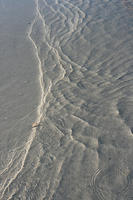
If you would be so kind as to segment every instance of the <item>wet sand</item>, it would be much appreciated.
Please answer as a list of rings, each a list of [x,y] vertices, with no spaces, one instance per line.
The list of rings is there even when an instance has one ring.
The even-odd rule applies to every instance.
[[[0,33],[0,42],[2,46],[0,53],[0,66],[2,66],[0,74],[0,105],[2,105],[0,123],[0,142],[1,158],[0,171],[1,175],[0,180],[0,198],[3,200],[11,199],[16,200],[93,200],[130,200],[133,196],[133,160],[132,156],[133,152],[133,17],[132,10],[133,6],[132,1],[106,0],[35,0],[11,3],[7,0],[5,2],[1,0],[1,13],[2,18],[0,27],[4,27]],[[37,126],[32,128],[33,122],[37,122]]]
[[[34,47],[29,38],[28,34],[30,30],[30,24],[33,20],[35,16],[35,3],[32,1],[24,1],[20,3],[17,1],[10,1],[6,0],[4,1],[0,1],[0,176],[0,199],[8,199],[3,196],[4,192],[15,178],[21,169],[22,169],[24,160],[29,147],[30,142],[32,137],[31,130],[31,124],[35,121],[37,113],[38,106],[38,102],[40,98],[40,90],[38,78],[38,73],[39,71],[37,67],[38,63],[36,56],[34,52]]]

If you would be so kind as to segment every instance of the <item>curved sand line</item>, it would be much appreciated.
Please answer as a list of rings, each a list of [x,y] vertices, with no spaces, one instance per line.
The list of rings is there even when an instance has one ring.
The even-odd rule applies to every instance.
[[[41,61],[39,57],[38,49],[34,41],[31,36],[33,27],[36,21],[37,17],[39,17],[42,22],[45,28],[45,22],[41,14],[40,14],[38,2],[40,1],[36,0],[35,2],[36,6],[36,12],[35,17],[30,27],[28,32],[27,33],[28,37],[32,44],[35,51],[35,54],[38,61],[39,76],[40,92],[40,102],[37,111],[37,117],[34,123],[40,124],[42,117],[43,114],[42,109],[45,103],[46,98],[51,89],[52,85],[52,83],[50,80],[49,88],[48,86],[47,91],[44,92],[44,87],[43,76],[42,65]],[[22,161],[21,167],[14,176],[10,180],[4,189],[2,193],[2,199],[5,192],[10,185],[13,181],[14,180],[15,180],[18,175],[22,170],[24,165],[30,148],[35,137],[36,133],[37,126],[36,128],[35,126],[32,130],[28,140],[26,144],[25,145],[25,151],[26,151]],[[61,68],[62,73],[60,75],[54,83],[55,84],[60,80],[64,78],[65,72],[64,68],[63,68],[61,63],[60,61],[60,57],[57,50],[48,43],[47,44],[51,50],[52,49],[55,54],[57,57],[59,65]]]

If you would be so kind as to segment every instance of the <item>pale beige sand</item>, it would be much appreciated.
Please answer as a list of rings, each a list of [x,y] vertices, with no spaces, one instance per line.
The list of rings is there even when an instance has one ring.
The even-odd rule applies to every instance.
[[[35,16],[32,21],[28,32],[27,39],[31,44],[39,76],[38,86],[41,94],[38,101],[37,116],[35,120],[40,126],[31,130],[29,140],[25,143],[26,150],[20,152],[17,157],[5,166],[5,171],[1,177],[5,182],[2,183],[2,200],[10,199],[35,200],[128,200],[133,198],[133,89],[133,14],[127,5],[122,1],[114,0],[35,0]],[[14,169],[18,162],[19,164],[18,170]]]

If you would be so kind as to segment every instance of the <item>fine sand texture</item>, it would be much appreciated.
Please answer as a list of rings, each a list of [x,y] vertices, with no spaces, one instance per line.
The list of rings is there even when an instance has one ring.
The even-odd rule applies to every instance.
[[[0,105],[2,105],[0,120],[0,149],[1,153],[0,162],[0,200],[36,200],[129,200],[133,199],[133,4],[132,0],[31,0],[18,2],[17,0],[0,0],[0,14],[3,18],[0,21],[0,27],[5,27],[0,30],[0,42],[3,48],[0,52],[1,59],[0,60]],[[9,112],[11,107],[12,112],[6,114],[12,118],[10,119],[4,117],[5,109]],[[19,98],[19,90],[23,90],[21,94]],[[10,127],[6,127],[8,122]]]

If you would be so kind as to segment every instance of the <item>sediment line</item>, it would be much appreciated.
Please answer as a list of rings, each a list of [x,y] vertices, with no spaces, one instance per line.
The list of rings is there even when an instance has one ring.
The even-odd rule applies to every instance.
[[[61,81],[64,77],[66,72],[65,71],[62,65],[60,56],[57,49],[52,46],[48,41],[47,44],[50,50],[51,48],[52,50],[56,56],[58,61],[58,63],[60,67],[61,73],[59,77],[58,77],[56,81],[54,81],[54,86],[60,79]],[[38,4],[39,0],[37,0],[37,7],[36,5],[37,14],[40,19],[41,20],[44,27],[46,26],[45,21],[39,10],[39,2]]]

